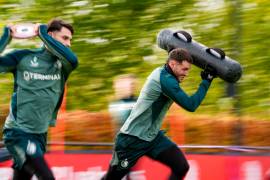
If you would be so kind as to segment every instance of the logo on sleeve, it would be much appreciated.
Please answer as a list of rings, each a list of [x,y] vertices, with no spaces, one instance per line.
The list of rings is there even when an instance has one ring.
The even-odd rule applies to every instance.
[[[34,67],[38,67],[39,65],[38,60],[37,62],[37,57],[35,55],[34,57],[31,61],[31,65],[29,66]]]

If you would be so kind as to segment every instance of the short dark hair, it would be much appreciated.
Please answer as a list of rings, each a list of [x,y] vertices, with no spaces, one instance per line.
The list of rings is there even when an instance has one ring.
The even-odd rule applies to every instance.
[[[174,60],[175,60],[181,63],[184,61],[189,61],[187,62],[193,63],[193,61],[192,57],[189,52],[185,49],[181,48],[177,48],[175,49],[174,49],[169,52],[168,59],[167,61]]]
[[[67,23],[62,20],[58,19],[53,19],[48,23],[48,27],[47,32],[61,31],[61,28],[64,27],[68,29],[72,34],[73,36],[74,30],[71,24]]]

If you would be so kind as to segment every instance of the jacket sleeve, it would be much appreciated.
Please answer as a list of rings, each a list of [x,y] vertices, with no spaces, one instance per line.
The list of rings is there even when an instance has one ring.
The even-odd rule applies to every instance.
[[[198,89],[197,90],[192,96],[188,96],[182,89],[179,85],[179,83],[173,76],[169,75],[162,75],[161,73],[161,80],[160,78],[161,86],[162,90],[165,95],[170,98],[179,105],[188,111],[193,112],[196,110],[201,103],[205,96],[207,92],[210,85],[210,84],[207,80],[203,80],[200,84]]]
[[[47,32],[47,26],[45,25],[40,25],[39,30],[39,36],[49,50],[50,51],[56,56],[59,58],[63,65],[63,67],[66,73],[68,74],[77,67],[78,63],[77,57],[76,56],[71,50],[71,49],[65,46],[60,42],[51,37]]]
[[[9,71],[17,65],[17,63],[16,56],[13,54],[12,53],[2,56],[1,54],[0,59],[0,72],[5,72]],[[8,27],[4,27],[3,35],[1,36],[0,43],[0,54],[2,53],[11,40],[11,38],[10,29]]]

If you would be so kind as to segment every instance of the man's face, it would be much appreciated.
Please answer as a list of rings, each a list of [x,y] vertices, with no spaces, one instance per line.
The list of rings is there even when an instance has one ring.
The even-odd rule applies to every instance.
[[[188,63],[190,62],[184,60],[184,61],[181,62],[183,63],[176,62],[178,61],[173,61],[172,64],[171,69],[172,67],[172,70],[177,78],[178,78],[178,79],[181,83],[188,74],[191,67],[191,63]]]
[[[62,27],[60,31],[56,31],[48,33],[52,36],[52,37],[60,42],[64,45],[68,47],[72,46],[71,45],[72,34],[70,30],[65,27]]]
[[[135,86],[136,80],[134,77],[124,77],[117,79],[114,83],[114,87],[116,96],[118,99],[130,97],[130,96],[134,95],[135,90]]]

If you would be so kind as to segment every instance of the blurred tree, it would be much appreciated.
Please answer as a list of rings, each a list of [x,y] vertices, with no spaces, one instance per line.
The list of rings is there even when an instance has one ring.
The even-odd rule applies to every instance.
[[[106,110],[108,102],[113,93],[112,86],[112,79],[117,75],[125,73],[133,73],[137,75],[141,85],[148,74],[155,67],[165,63],[166,52],[156,47],[156,35],[162,28],[170,28],[175,30],[183,29],[191,33],[195,40],[211,47],[219,47],[225,50],[226,54],[238,60],[244,67],[243,76],[237,85],[238,96],[241,100],[241,111],[243,115],[255,116],[261,119],[270,119],[270,92],[269,75],[270,63],[269,59],[270,54],[268,50],[270,25],[269,24],[270,15],[266,13],[270,10],[270,2],[259,0],[236,1],[226,0],[181,0],[173,0],[169,1],[161,0],[139,0],[135,1],[127,0],[83,0],[79,1],[69,0],[56,1],[34,0],[17,0],[7,1],[1,0],[0,5],[1,27],[8,23],[31,22],[40,22],[45,23],[55,16],[73,23],[76,30],[72,47],[79,57],[80,63],[79,67],[70,78],[68,92],[67,105],[68,109],[82,109],[92,111]],[[232,104],[224,97],[225,93],[226,83],[218,78],[213,85],[208,96],[197,114],[222,113],[230,114]],[[1,104],[7,104],[10,96],[8,88],[12,90],[11,75],[0,75],[0,92],[3,97],[0,101]],[[193,82],[200,80],[198,68],[194,68],[190,75],[191,80],[183,84],[186,90],[192,93],[195,89]],[[37,39],[32,41],[13,41],[9,48],[33,47],[40,44]],[[238,3],[243,5],[236,7],[240,14],[235,14],[233,8]]]

